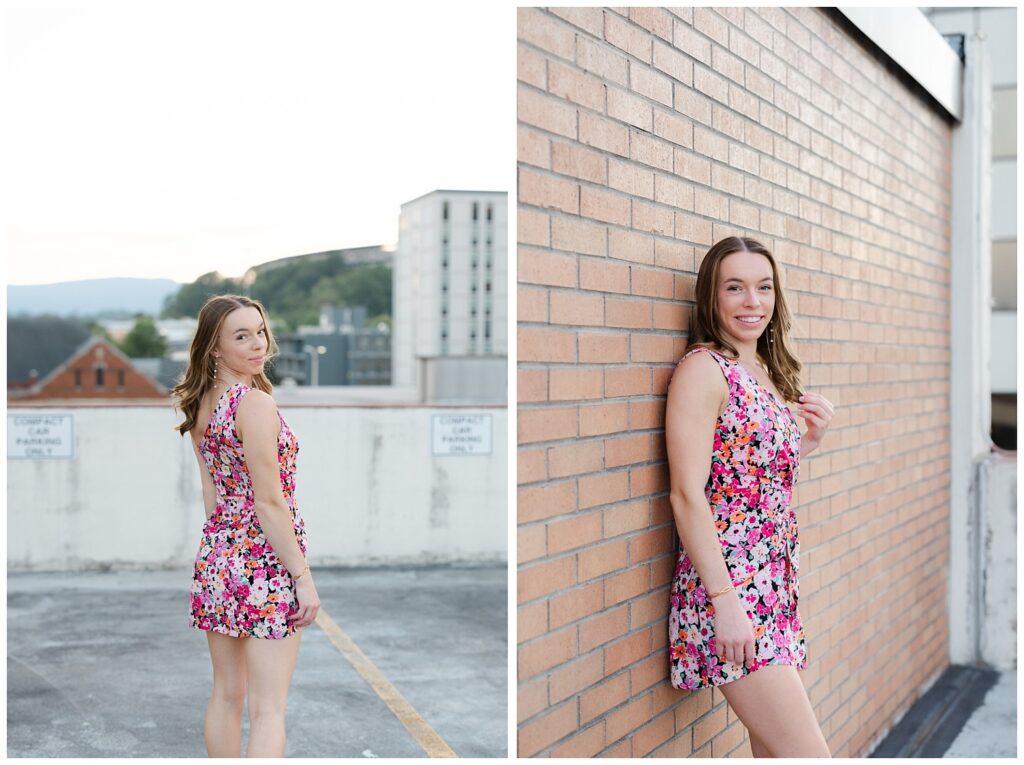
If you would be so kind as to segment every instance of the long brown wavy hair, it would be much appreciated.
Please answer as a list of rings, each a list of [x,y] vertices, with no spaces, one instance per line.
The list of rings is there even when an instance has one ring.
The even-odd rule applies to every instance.
[[[693,309],[688,347],[706,347],[724,354],[734,360],[738,359],[738,352],[721,331],[721,322],[717,306],[717,289],[721,262],[728,255],[743,251],[764,255],[771,265],[775,298],[774,312],[766,329],[757,340],[757,353],[767,367],[770,378],[785,401],[797,401],[802,393],[799,375],[802,365],[791,348],[790,334],[792,323],[792,316],[779,280],[779,269],[773,256],[765,246],[752,238],[734,236],[720,240],[709,249],[700,266],[695,289],[695,305]]]
[[[196,330],[190,345],[188,362],[182,377],[173,389],[174,408],[184,414],[185,420],[174,427],[183,436],[195,426],[202,396],[214,385],[214,360],[212,355],[226,316],[236,309],[254,307],[260,312],[265,327],[268,347],[266,358],[266,364],[278,355],[278,348],[271,332],[265,309],[259,301],[242,295],[224,294],[210,297],[199,312]],[[253,387],[270,394],[274,388],[263,371],[253,377]]]

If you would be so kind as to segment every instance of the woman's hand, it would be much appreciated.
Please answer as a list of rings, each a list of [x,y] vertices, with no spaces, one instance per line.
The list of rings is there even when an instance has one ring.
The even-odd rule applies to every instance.
[[[715,609],[713,618],[715,637],[715,653],[726,661],[741,664],[745,663],[749,669],[756,657],[756,646],[752,623],[736,592],[730,591],[711,600]]]
[[[805,441],[819,444],[830,426],[835,410],[833,404],[822,395],[815,393],[807,393],[799,398],[800,403],[797,408],[797,414],[802,417],[807,425],[807,430],[803,437]]]
[[[308,572],[294,583],[298,610],[295,614],[290,615],[289,619],[296,628],[308,626],[316,619],[320,606],[320,600],[311,573]]]

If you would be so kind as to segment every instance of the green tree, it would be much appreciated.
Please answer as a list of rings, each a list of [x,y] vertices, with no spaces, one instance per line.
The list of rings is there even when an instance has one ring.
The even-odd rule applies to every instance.
[[[260,301],[268,310],[284,318],[291,327],[318,323],[319,303],[311,298],[319,284],[345,272],[350,267],[345,264],[341,252],[335,251],[309,258],[299,258],[277,267],[259,271],[251,286],[250,296]]]
[[[196,317],[208,298],[213,295],[222,294],[244,294],[240,280],[225,277],[216,271],[201,275],[192,283],[183,285],[175,294],[167,296],[161,314],[162,318]]]
[[[291,333],[295,328],[288,318],[275,311],[271,311],[267,309],[267,318],[275,335]]]
[[[141,315],[136,318],[135,324],[119,345],[122,351],[131,358],[142,358],[163,357],[167,348],[166,340],[160,335],[155,325],[153,318],[147,315]]]
[[[177,293],[166,300],[161,316],[165,318],[195,317],[210,295],[230,293],[247,295],[261,302],[275,322],[280,321],[284,327],[275,325],[275,331],[282,332],[304,325],[314,325],[318,322],[320,305],[324,303],[345,306],[364,305],[369,316],[391,315],[391,268],[382,264],[346,264],[339,250],[308,257],[299,257],[271,268],[258,270],[251,284],[243,285],[241,281],[223,277],[218,271],[202,275],[195,282],[182,286]]]
[[[391,269],[381,264],[362,264],[330,278],[321,280],[312,291],[312,301],[318,311],[320,303],[328,303],[344,306],[366,305],[368,315],[391,314]]]

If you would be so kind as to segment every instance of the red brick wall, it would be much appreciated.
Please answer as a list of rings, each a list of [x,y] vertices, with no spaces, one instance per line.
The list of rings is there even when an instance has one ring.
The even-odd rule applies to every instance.
[[[152,380],[138,371],[119,354],[115,352],[102,340],[98,340],[67,364],[36,394],[18,396],[12,400],[18,402],[51,399],[99,399],[122,398],[128,399],[151,398],[167,399],[170,394],[161,391]],[[104,386],[96,387],[96,365],[104,367]],[[81,385],[76,385],[75,370],[81,370]],[[119,369],[124,371],[124,385],[119,385]]]
[[[709,246],[726,235],[751,235],[767,244],[781,264],[807,387],[831,399],[838,410],[825,444],[804,462],[795,499],[801,530],[801,610],[808,638],[808,669],[800,674],[834,755],[863,757],[947,664],[948,446],[950,124],[849,32],[839,17],[818,8],[522,9],[518,11],[518,747],[520,756],[750,756],[745,731],[717,689],[681,692],[667,684],[668,587],[676,556],[663,441],[664,398],[670,371],[684,349],[697,266]]]

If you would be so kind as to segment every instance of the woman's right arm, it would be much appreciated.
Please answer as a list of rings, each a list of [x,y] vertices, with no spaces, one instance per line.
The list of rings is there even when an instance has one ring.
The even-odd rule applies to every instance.
[[[309,571],[302,575],[306,567],[306,561],[295,534],[292,517],[286,502],[281,485],[277,446],[281,423],[275,402],[268,394],[253,388],[240,400],[236,415],[236,428],[239,438],[243,441],[245,460],[252,480],[255,510],[265,536],[274,551],[293,577],[300,577],[294,582],[300,611],[294,617],[295,626],[303,627],[313,622],[319,607],[319,599]]]
[[[697,353],[678,365],[669,386],[666,410],[666,442],[670,474],[670,501],[679,539],[709,595],[732,584],[705,490],[710,471],[718,413],[728,397],[728,388],[717,361],[707,353]],[[716,653],[735,663],[754,660],[754,638],[751,622],[736,590],[714,597]]]

